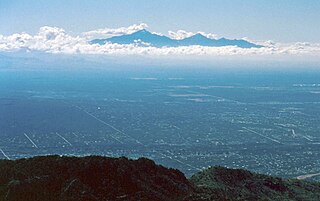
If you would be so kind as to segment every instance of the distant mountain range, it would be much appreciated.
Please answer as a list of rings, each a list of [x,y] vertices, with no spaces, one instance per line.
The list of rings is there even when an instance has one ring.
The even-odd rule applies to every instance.
[[[236,46],[242,48],[259,48],[263,47],[263,46],[252,43],[245,40],[239,40],[235,39],[233,40],[224,38],[216,39],[212,39],[205,36],[199,33],[189,37],[179,40],[173,39],[163,35],[154,34],[144,29],[138,31],[131,34],[116,36],[110,38],[102,39],[95,39],[89,42],[92,44],[98,44],[102,45],[107,43],[128,44],[137,44],[141,46],[165,47],[170,47],[189,46],[196,45],[212,47],[232,46]]]

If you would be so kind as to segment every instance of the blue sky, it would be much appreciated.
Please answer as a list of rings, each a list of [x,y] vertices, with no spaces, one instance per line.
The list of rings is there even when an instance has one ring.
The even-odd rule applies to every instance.
[[[0,0],[0,34],[5,35],[24,31],[33,34],[38,32],[39,28],[46,25],[61,27],[70,32],[78,33],[99,28],[127,26],[137,23],[143,22],[148,24],[150,30],[163,33],[167,33],[170,30],[174,31],[181,29],[194,32],[199,31],[218,34],[220,36],[231,38],[237,38],[248,37],[257,40],[271,40],[279,42],[294,42],[299,41],[320,43],[320,0],[314,0],[201,0],[195,1],[189,0],[164,0],[158,1],[152,0],[136,0],[132,1],[118,0],[111,1],[91,0],[56,0],[52,1],[44,0]]]

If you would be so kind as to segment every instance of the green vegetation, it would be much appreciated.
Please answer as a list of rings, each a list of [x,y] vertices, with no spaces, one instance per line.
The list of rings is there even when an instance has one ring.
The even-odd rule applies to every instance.
[[[0,200],[15,201],[26,201],[63,200],[67,201],[78,200],[88,201],[95,200],[140,200],[187,201],[234,200],[320,200],[320,184],[310,182],[295,180],[286,180],[279,178],[253,173],[245,170],[237,169],[229,169],[221,167],[213,167],[198,173],[193,176],[188,180],[180,171],[163,167],[146,158],[141,158],[137,160],[130,160],[124,157],[118,158],[111,158],[96,156],[83,157],[81,158],[75,157],[44,156],[25,159],[21,159],[14,161],[4,160],[0,160]]]
[[[188,199],[201,200],[268,200],[273,201],[277,200],[281,201],[288,200],[320,200],[320,184],[296,180],[297,179],[285,180],[280,178],[257,174],[241,169],[229,169],[221,167],[212,167],[204,171],[196,174],[190,178],[190,181],[197,187],[195,193]]]

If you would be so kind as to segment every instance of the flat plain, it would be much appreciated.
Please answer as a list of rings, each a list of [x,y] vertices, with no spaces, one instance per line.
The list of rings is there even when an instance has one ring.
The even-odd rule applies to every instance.
[[[132,158],[147,157],[163,165],[179,169],[189,176],[202,169],[215,165],[246,169],[261,173],[291,178],[302,175],[315,174],[320,172],[320,94],[320,74],[278,73],[263,74],[255,73],[219,73],[213,72],[194,75],[188,72],[178,73],[150,72],[146,73],[88,72],[59,71],[55,72],[39,71],[28,71],[21,73],[9,70],[2,70],[0,77],[0,158],[14,159],[39,155],[59,154],[81,156],[87,155],[124,156]],[[315,175],[311,179],[319,181],[319,176]]]

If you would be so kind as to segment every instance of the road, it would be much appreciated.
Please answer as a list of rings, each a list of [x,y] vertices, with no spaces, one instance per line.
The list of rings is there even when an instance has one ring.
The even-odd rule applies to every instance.
[[[311,174],[301,175],[296,178],[299,180],[305,180],[305,179],[317,176],[320,176],[320,173],[313,173],[315,174]]]

